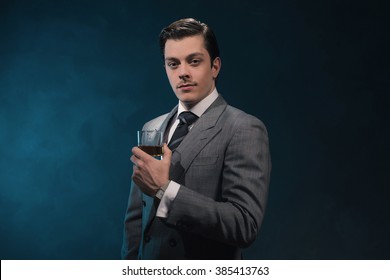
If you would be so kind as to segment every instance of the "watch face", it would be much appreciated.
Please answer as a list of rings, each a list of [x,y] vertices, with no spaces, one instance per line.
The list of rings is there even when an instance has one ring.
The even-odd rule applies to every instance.
[[[161,200],[162,197],[164,193],[164,190],[160,189],[159,189],[155,196],[157,198]]]

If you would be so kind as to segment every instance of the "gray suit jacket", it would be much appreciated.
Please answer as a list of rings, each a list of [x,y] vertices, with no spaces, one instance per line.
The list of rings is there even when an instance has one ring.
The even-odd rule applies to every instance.
[[[270,178],[271,165],[267,131],[262,122],[256,118],[228,105],[220,95],[216,100],[197,121],[179,147],[173,152],[170,170],[170,179],[182,185],[172,204],[167,219],[162,219],[155,216],[157,205],[153,198],[143,194],[136,185],[132,182],[124,226],[124,237],[122,251],[123,259],[241,259],[241,248],[249,246],[256,238],[264,215]],[[171,119],[177,112],[177,106],[170,113],[159,117],[145,124],[144,129],[156,129],[165,131]]]

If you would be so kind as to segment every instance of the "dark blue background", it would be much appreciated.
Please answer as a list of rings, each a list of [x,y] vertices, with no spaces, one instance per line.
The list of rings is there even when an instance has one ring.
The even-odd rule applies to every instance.
[[[120,255],[122,224],[131,178],[130,150],[136,139],[135,131],[146,121],[171,109],[177,102],[166,78],[158,48],[158,34],[162,27],[179,18],[194,17],[213,26],[220,43],[223,65],[217,88],[229,103],[262,119],[269,129],[273,168],[267,212],[259,238],[246,253],[246,258],[265,259],[390,259],[389,169],[389,125],[385,122],[389,109],[389,40],[385,6],[375,1],[181,1],[74,1],[20,1],[0,0],[0,259],[117,259]]]

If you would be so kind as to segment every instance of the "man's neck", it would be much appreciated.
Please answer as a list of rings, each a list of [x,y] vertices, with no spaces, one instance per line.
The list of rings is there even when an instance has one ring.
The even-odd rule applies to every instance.
[[[179,114],[183,111],[190,111],[197,115],[199,117],[203,114],[212,103],[217,99],[218,95],[216,88],[214,88],[214,90],[208,95],[203,99],[194,105],[189,107],[190,106],[185,106],[187,105],[182,103],[184,102],[179,101]]]

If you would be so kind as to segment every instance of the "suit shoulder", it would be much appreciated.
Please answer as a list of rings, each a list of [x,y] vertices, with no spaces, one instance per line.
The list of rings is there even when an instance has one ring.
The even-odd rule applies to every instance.
[[[227,105],[227,107],[225,111],[226,116],[234,126],[238,126],[239,127],[254,124],[260,125],[260,126],[265,128],[265,126],[263,122],[258,118],[230,105]]]
[[[144,130],[150,130],[159,129],[163,121],[168,117],[169,113],[165,113],[167,114],[162,115],[151,120],[144,124],[143,129]]]

